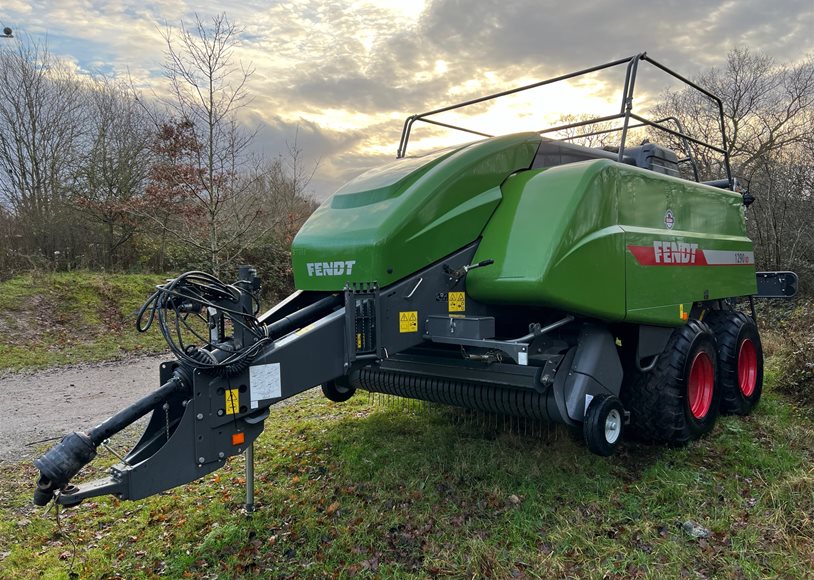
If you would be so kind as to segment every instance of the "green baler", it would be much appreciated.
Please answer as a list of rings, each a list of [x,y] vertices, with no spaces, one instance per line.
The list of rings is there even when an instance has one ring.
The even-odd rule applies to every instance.
[[[535,133],[498,137],[423,157],[402,159],[352,180],[324,203],[303,226],[292,244],[295,284],[301,290],[342,291],[346,283],[378,282],[383,287],[414,273],[472,242],[480,241],[474,260],[495,259],[495,266],[474,271],[467,278],[467,295],[482,303],[558,308],[611,322],[649,323],[675,327],[685,323],[680,312],[689,312],[695,301],[752,295],[757,291],[752,242],[747,236],[742,195],[616,162],[605,153],[543,140]],[[547,167],[537,161],[563,148],[596,158]],[[352,271],[332,272],[332,261],[353,262]]]
[[[36,462],[41,474],[34,500],[43,505],[56,495],[63,505],[106,493],[133,500],[190,481],[221,467],[229,456],[245,451],[262,430],[269,406],[319,384],[327,397],[341,403],[359,389],[566,424],[582,430],[587,447],[598,455],[612,454],[626,425],[642,439],[681,445],[711,430],[719,412],[748,414],[761,398],[763,366],[761,344],[754,318],[736,308],[739,302],[752,306],[753,295],[792,295],[796,279],[792,273],[756,273],[752,241],[747,237],[745,212],[752,196],[740,192],[729,170],[721,100],[642,54],[589,69],[407,118],[396,161],[357,177],[325,201],[302,227],[291,247],[296,293],[261,315],[254,296],[260,284],[253,269],[243,266],[238,282],[229,286],[204,273],[190,272],[158,288],[142,310],[139,320],[157,320],[177,359],[161,365],[162,388],[89,431],[71,433]],[[485,138],[420,157],[405,156],[411,130],[416,121],[456,128],[433,120],[433,115],[622,64],[627,67],[620,114],[534,132],[492,137],[461,128]],[[639,64],[644,61],[679,79],[716,104],[721,114],[721,146],[702,142],[685,133],[676,118],[651,121],[633,113],[633,89]],[[151,411],[153,415],[141,440],[109,478],[74,488],[68,483],[107,437]],[[543,135],[616,119],[621,137],[618,148],[589,148]],[[652,143],[626,147],[626,134],[634,126],[648,126],[677,138],[685,157]],[[722,180],[699,182],[692,148],[703,147],[721,155]],[[208,337],[192,331],[188,320],[193,313],[204,321]]]

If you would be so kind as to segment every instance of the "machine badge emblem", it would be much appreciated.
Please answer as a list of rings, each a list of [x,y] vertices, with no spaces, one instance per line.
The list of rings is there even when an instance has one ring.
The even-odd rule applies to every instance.
[[[665,214],[664,223],[667,229],[672,230],[674,226],[675,221],[673,213],[671,209],[668,209]]]

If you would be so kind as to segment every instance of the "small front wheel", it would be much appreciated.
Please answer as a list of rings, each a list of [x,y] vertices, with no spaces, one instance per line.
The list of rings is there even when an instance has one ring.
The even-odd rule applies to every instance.
[[[347,385],[339,384],[343,381],[333,380],[325,383],[321,386],[324,396],[328,399],[334,402],[344,402],[351,398],[355,392],[356,389]]]
[[[607,457],[613,454],[621,441],[624,419],[624,408],[617,397],[610,395],[595,395],[591,401],[586,412],[583,427],[583,434],[585,443],[589,450],[598,455]]]

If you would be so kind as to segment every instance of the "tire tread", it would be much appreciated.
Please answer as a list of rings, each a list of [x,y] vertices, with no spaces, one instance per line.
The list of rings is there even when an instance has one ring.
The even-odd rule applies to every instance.
[[[721,387],[721,412],[730,414],[746,415],[756,406],[762,393],[763,366],[762,353],[762,348],[756,326],[752,318],[741,312],[721,310],[711,312],[706,321],[715,335],[718,346],[719,364],[719,371],[718,380]],[[739,340],[742,330],[745,326],[754,328],[759,364],[758,384],[751,400],[747,400],[740,391],[738,383],[737,363]]]
[[[634,436],[645,441],[680,445],[685,445],[697,435],[689,427],[684,406],[686,391],[684,368],[694,342],[699,334],[707,333],[714,342],[710,328],[699,320],[689,320],[687,324],[675,330],[653,370],[647,373],[638,373],[634,378],[622,391],[625,408],[631,413],[631,423],[629,429]],[[709,413],[716,413],[718,409],[712,408]]]

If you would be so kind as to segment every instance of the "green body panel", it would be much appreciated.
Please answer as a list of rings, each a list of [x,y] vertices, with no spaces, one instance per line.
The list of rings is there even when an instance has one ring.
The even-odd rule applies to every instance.
[[[354,283],[376,282],[381,286],[385,286],[419,270],[477,239],[501,199],[500,185],[512,172],[530,167],[541,139],[536,133],[522,133],[483,141],[423,157],[402,159],[362,175],[344,186],[317,209],[300,230],[292,243],[292,259],[296,288],[303,290],[341,290],[347,282]]]
[[[601,317],[621,319],[625,314],[624,232],[618,225],[618,199],[611,161],[592,161],[559,166],[544,170],[529,171],[513,176],[504,186],[504,200],[485,230],[475,260],[494,259],[495,265],[472,271],[467,277],[467,292],[472,298],[489,303],[522,304],[554,307]]]
[[[697,262],[702,262],[702,250],[722,251],[748,257],[753,245],[747,236],[741,195],[606,160],[594,160],[526,172],[512,177],[504,186],[504,199],[485,229],[475,260],[494,259],[496,265],[469,273],[466,288],[472,298],[489,303],[518,304],[546,306],[615,321],[668,325],[683,325],[682,312],[688,312],[694,301],[752,294],[757,290],[753,260],[748,265],[642,264],[627,246],[637,246],[652,253],[654,242],[696,244]],[[672,214],[672,229],[667,228],[667,213]]]

